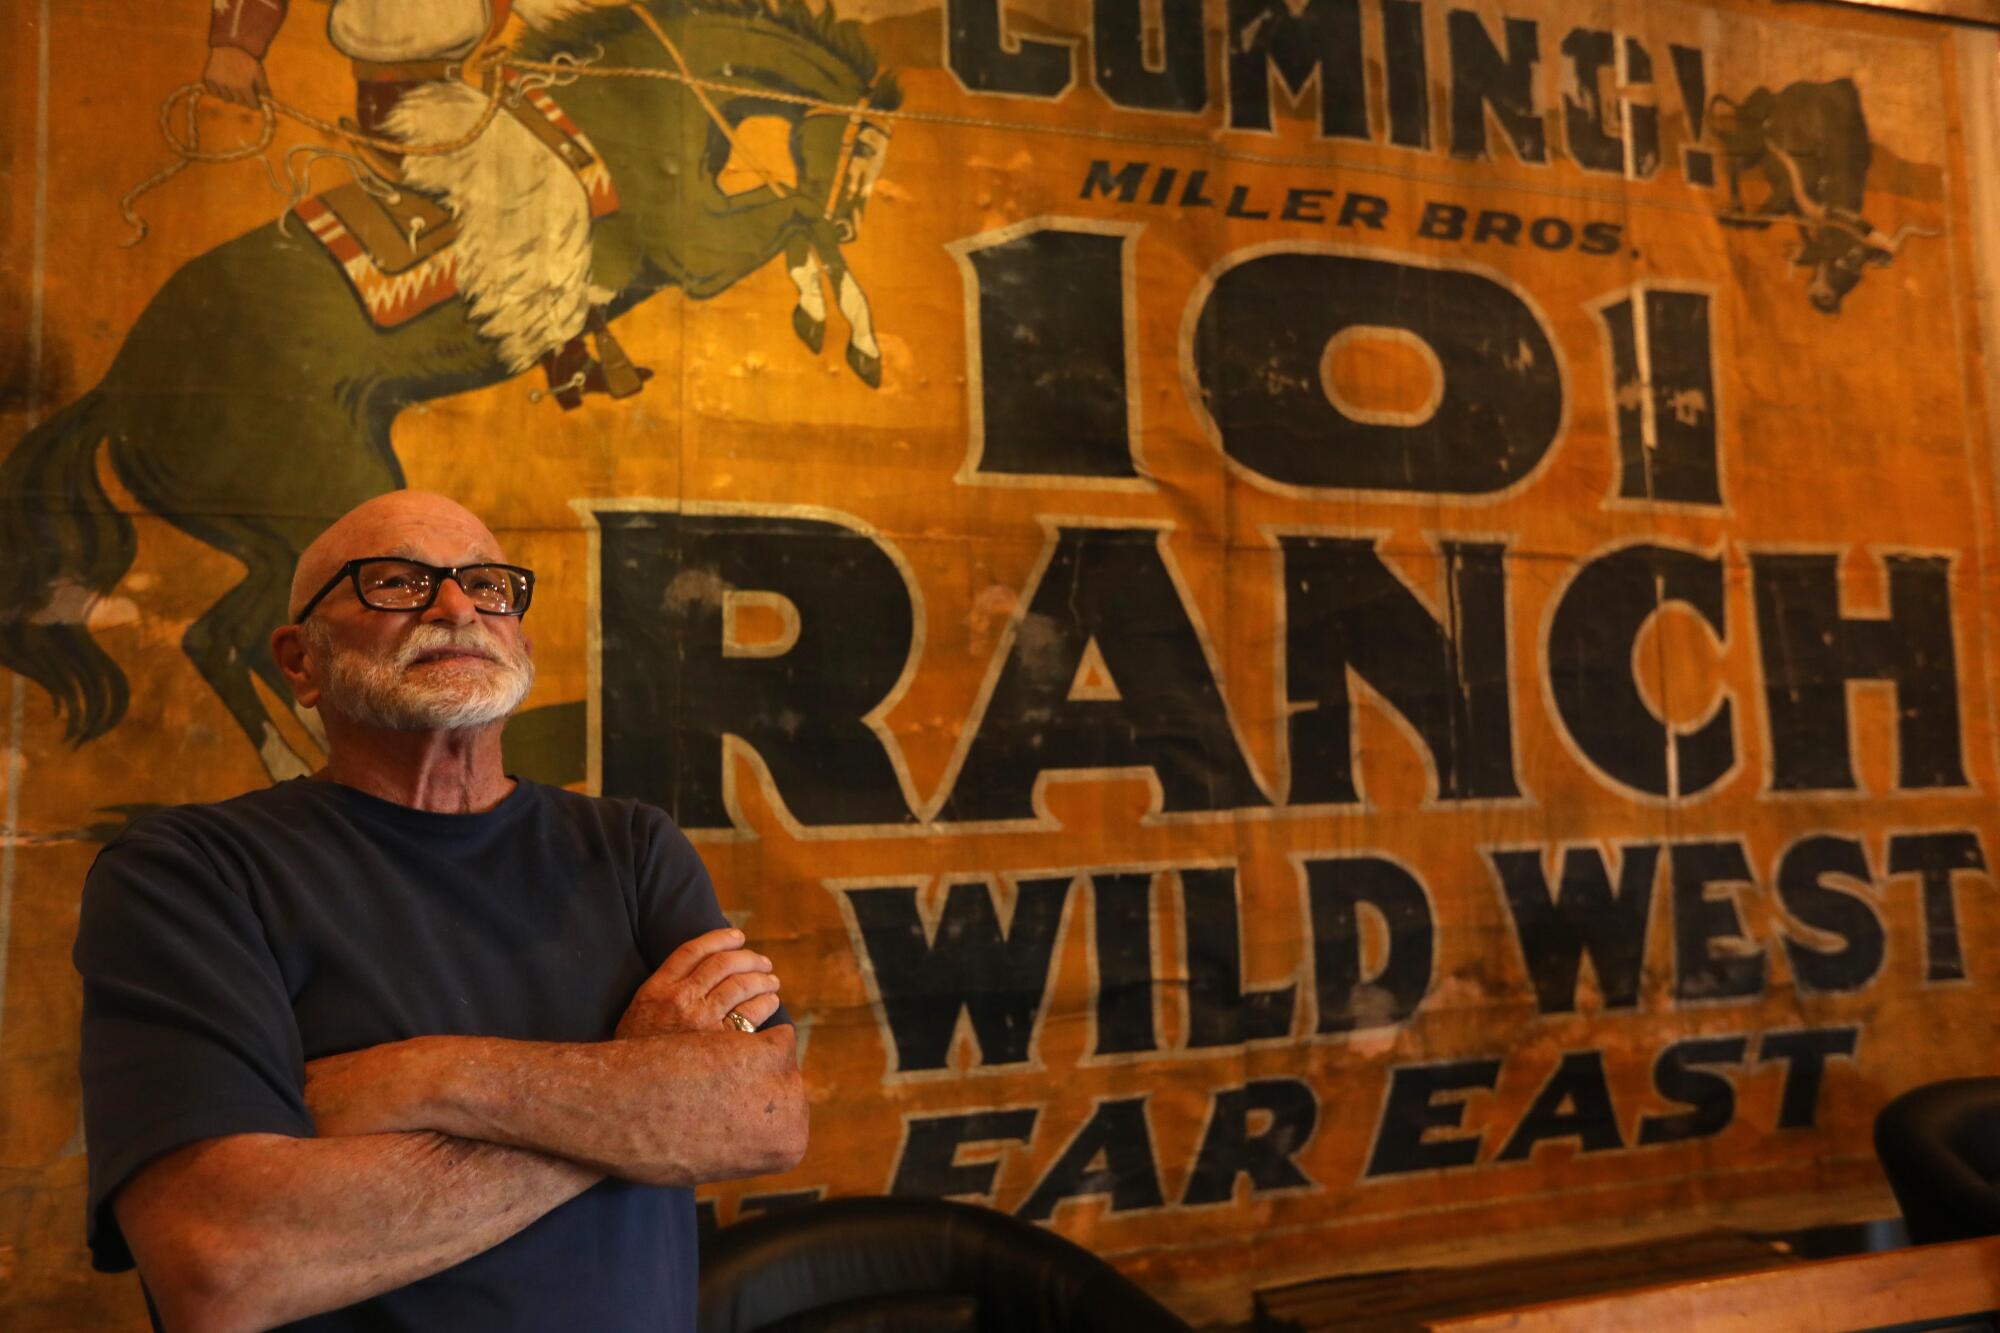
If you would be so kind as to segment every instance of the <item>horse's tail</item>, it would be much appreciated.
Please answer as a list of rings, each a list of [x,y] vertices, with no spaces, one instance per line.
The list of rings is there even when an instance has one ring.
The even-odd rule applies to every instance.
[[[49,692],[66,721],[66,737],[78,745],[108,731],[124,717],[129,697],[127,682],[117,663],[92,640],[85,623],[91,605],[114,586],[136,556],[136,537],[132,521],[113,506],[97,476],[96,455],[104,436],[105,399],[94,390],[29,433],[0,464],[0,664],[38,683]]]

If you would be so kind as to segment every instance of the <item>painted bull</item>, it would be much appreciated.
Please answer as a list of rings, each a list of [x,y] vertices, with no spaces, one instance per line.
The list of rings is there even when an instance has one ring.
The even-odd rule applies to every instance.
[[[1888,265],[1917,227],[1905,226],[1891,238],[1874,228],[1862,215],[1872,147],[1859,91],[1850,78],[1824,82],[1793,82],[1775,93],[1761,86],[1739,102],[1719,96],[1714,101],[1726,111],[1716,118],[1716,135],[1725,148],[1732,212],[1739,221],[1747,215],[1741,188],[1745,174],[1760,171],[1770,189],[1751,217],[1797,219],[1801,241],[1792,261],[1811,270],[1808,297],[1816,310],[1834,314],[1869,266]]]

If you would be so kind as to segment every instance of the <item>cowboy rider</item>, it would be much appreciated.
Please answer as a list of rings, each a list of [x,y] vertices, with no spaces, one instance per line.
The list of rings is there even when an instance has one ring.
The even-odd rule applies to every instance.
[[[406,0],[332,0],[326,28],[333,46],[352,61],[357,84],[355,128],[364,135],[381,136],[391,131],[391,113],[414,91],[457,82],[465,59],[495,42],[512,14],[532,23],[586,7],[571,0],[437,0],[415,5]],[[637,392],[650,373],[633,367],[611,337],[598,293],[590,293],[587,252],[581,265],[571,264],[560,285],[566,314],[553,334],[538,337],[526,348],[512,347],[513,370],[525,369],[538,359],[548,377],[551,393],[566,410],[580,406],[585,393],[598,392],[621,398]],[[290,0],[213,0],[204,82],[207,90],[235,104],[256,108],[270,92],[263,59],[285,20]],[[496,135],[489,152],[510,152]],[[597,356],[585,343],[587,333],[597,336]],[[481,331],[497,336],[498,328],[486,319]],[[397,154],[377,154],[395,165]]]

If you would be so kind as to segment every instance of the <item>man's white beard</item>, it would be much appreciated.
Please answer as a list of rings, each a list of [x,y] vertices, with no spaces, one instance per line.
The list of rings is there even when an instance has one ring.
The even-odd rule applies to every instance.
[[[525,699],[535,679],[534,663],[524,648],[509,649],[485,628],[457,628],[437,623],[418,624],[392,653],[380,657],[335,646],[330,631],[321,622],[309,620],[302,629],[307,645],[325,667],[319,708],[360,724],[388,730],[458,730],[485,726],[505,719]],[[461,648],[488,655],[489,661],[461,661],[411,674],[409,669],[422,654],[448,648]]]

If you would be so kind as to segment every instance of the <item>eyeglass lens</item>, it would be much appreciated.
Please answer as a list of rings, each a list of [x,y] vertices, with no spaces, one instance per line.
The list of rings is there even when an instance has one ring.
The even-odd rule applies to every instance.
[[[428,605],[435,595],[435,585],[445,572],[419,563],[396,560],[382,560],[363,563],[356,571],[363,602],[371,607],[386,610],[403,610]],[[520,604],[526,592],[526,581],[516,572],[498,565],[471,565],[457,570],[457,580],[477,609],[509,615]]]

